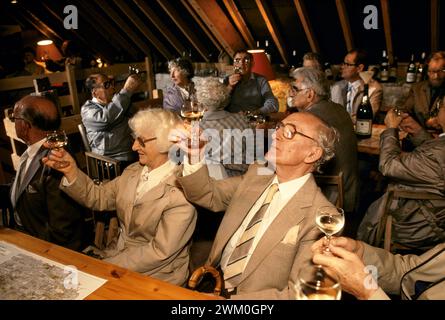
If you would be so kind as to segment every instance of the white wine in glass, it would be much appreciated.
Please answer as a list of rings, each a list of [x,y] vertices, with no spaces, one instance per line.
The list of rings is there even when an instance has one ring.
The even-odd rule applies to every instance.
[[[298,300],[341,300],[341,287],[337,277],[332,275],[327,274],[321,266],[309,266],[301,269],[295,286],[296,298]]]
[[[68,139],[66,134],[64,130],[56,130],[47,134],[46,139],[48,146],[51,150],[58,150],[64,148],[68,143]],[[70,162],[66,161],[56,161],[54,165],[56,169],[59,168],[64,168],[68,166]]]
[[[329,244],[331,236],[341,231],[344,226],[345,222],[345,218],[343,209],[341,208],[329,206],[323,206],[318,208],[316,214],[316,224],[319,229],[326,235],[327,241],[327,245],[325,251],[329,251]]]
[[[191,138],[189,143],[189,147],[193,149],[199,148],[200,144],[199,137],[200,133],[199,126],[199,122],[202,118],[205,110],[203,105],[200,103],[192,96],[190,100],[185,102],[181,108],[181,115],[185,120],[191,124]]]

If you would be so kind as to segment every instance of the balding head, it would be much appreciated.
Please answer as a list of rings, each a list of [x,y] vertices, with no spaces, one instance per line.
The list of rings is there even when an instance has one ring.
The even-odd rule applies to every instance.
[[[15,105],[13,114],[15,121],[15,128],[17,136],[24,141],[27,145],[31,145],[45,137],[47,132],[50,131],[56,130],[60,127],[61,119],[56,106],[52,101],[46,98],[34,96],[27,96],[19,100]]]
[[[23,118],[24,120],[29,122],[33,128],[43,131],[49,131],[56,130],[60,127],[61,121],[59,113],[57,108],[53,102],[47,98],[35,96],[26,96],[17,102],[14,108],[14,115],[17,117]]]

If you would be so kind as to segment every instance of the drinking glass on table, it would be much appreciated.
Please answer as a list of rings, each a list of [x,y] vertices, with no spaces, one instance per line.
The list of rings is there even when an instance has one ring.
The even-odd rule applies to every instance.
[[[47,134],[46,138],[46,142],[48,146],[51,150],[56,150],[58,151],[63,148],[68,144],[68,139],[66,134],[64,130],[56,130]],[[70,162],[66,161],[56,161],[55,163],[55,167],[58,168],[64,168],[68,166]]]
[[[345,221],[344,211],[342,208],[330,206],[323,206],[318,208],[316,212],[316,224],[319,229],[325,234],[327,241],[326,247],[324,251],[329,253],[329,247],[330,239],[333,235],[337,233],[344,227]]]
[[[307,267],[303,267],[300,271],[295,285],[296,297],[297,300],[341,300],[341,287],[337,277],[334,275],[327,274],[321,266],[309,266]]]

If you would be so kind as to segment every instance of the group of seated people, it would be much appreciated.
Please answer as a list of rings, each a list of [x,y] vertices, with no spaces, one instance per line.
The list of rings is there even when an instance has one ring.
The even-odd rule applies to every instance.
[[[131,113],[131,95],[136,92],[141,82],[137,75],[129,76],[120,92],[115,93],[113,80],[104,75],[92,75],[86,80],[93,97],[82,106],[81,114],[93,152],[116,158],[125,164],[123,174],[111,181],[97,186],[78,166],[74,158],[64,149],[48,151],[45,141],[46,132],[60,127],[60,116],[54,103],[42,97],[27,96],[16,103],[12,116],[17,134],[28,146],[21,159],[11,193],[16,228],[37,237],[79,251],[86,247],[83,208],[98,210],[115,210],[119,221],[119,234],[107,248],[95,252],[106,261],[184,287],[189,276],[190,248],[197,219],[197,207],[224,213],[206,263],[220,271],[224,280],[223,297],[233,299],[294,299],[298,273],[303,266],[314,263],[339,276],[342,288],[360,299],[386,298],[384,291],[393,295],[403,289],[410,292],[408,298],[445,298],[439,286],[427,286],[444,276],[437,268],[423,271],[430,276],[423,278],[421,273],[405,273],[442,252],[445,233],[444,200],[426,207],[414,201],[400,205],[394,226],[393,240],[426,252],[420,257],[395,255],[348,238],[334,238],[330,243],[330,255],[320,251],[324,241],[315,221],[315,213],[320,206],[334,206],[316,184],[313,173],[336,174],[343,171],[346,219],[357,210],[359,180],[356,139],[351,114],[355,109],[351,93],[359,94],[362,83],[356,76],[364,67],[358,50],[349,52],[342,67],[342,75],[347,83],[330,86],[323,72],[311,66],[295,69],[290,94],[292,105],[296,110],[277,123],[269,149],[264,156],[248,148],[250,144],[258,145],[257,138],[241,112],[250,111],[265,113],[278,111],[278,104],[266,79],[251,72],[253,60],[248,51],[242,50],[234,55],[235,73],[222,81],[213,77],[193,80],[193,69],[188,61],[181,59],[169,63],[173,85],[165,91],[164,108],[149,109]],[[429,64],[429,80],[413,86],[405,113],[398,115],[391,109],[385,119],[386,128],[381,137],[380,170],[396,184],[415,190],[424,190],[445,196],[445,135],[433,137],[419,115],[426,115],[434,103],[418,97],[426,92],[417,87],[432,88],[427,97],[438,101],[438,114],[434,118],[434,127],[445,131],[445,101],[443,95],[445,56],[440,52],[432,55]],[[189,99],[196,99],[208,109],[201,122],[202,137],[206,144],[190,147],[191,127],[178,115],[182,104]],[[359,239],[365,240],[374,231],[380,203],[371,206],[359,229]],[[364,286],[367,275],[363,270],[368,263],[378,267],[378,286]],[[402,152],[398,138],[398,129],[405,130],[416,148],[410,152]],[[346,93],[348,106],[334,101],[334,92]],[[428,284],[414,290],[416,276]],[[371,95],[371,101],[380,99],[377,88]],[[62,161],[69,163],[61,169],[57,164]]]

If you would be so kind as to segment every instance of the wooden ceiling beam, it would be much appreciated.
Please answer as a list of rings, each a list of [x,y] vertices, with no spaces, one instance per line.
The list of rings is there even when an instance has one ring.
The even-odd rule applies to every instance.
[[[185,21],[171,3],[164,0],[157,0],[158,3],[169,16],[185,36],[195,48],[200,55],[204,58],[205,62],[209,62],[209,51],[201,42],[198,38],[194,31],[189,27]]]
[[[222,46],[214,36],[205,25],[188,2],[187,0],[181,0],[182,3],[186,8],[190,14],[209,38],[218,50],[219,52],[223,50]]]
[[[77,5],[80,9],[80,14],[82,14],[82,17],[104,37],[109,36],[112,41],[113,41],[112,46],[115,42],[121,49],[121,50],[126,51],[132,59],[136,60],[138,54],[133,45],[130,44],[125,38],[121,36],[107,20],[98,15],[95,9],[89,2],[85,1],[79,1]],[[109,41],[107,37],[107,41]],[[100,23],[97,22],[100,21]]]
[[[341,25],[346,45],[348,51],[354,48],[352,35],[348,17],[345,5],[344,0],[336,0],[336,5]]]
[[[179,54],[185,51],[185,47],[181,43],[177,37],[167,28],[165,26],[161,20],[145,1],[139,0],[132,0],[138,7],[141,11],[155,26],[169,42],[175,49]]]
[[[440,5],[438,0],[431,0],[431,52],[434,52],[438,50],[439,38],[440,34],[438,33],[440,32],[439,27],[440,18],[439,13],[439,7]]]
[[[235,0],[223,0],[223,2],[230,15],[236,26],[241,35],[250,48],[255,48],[255,43],[254,38],[251,33],[245,21],[237,7],[237,6],[234,1]]]
[[[246,46],[243,40],[222,10],[216,1],[198,0],[187,0],[190,4],[204,22],[209,29],[222,45],[225,51],[232,57],[236,51],[245,47]]]
[[[284,42],[282,38],[277,25],[274,20],[272,16],[271,11],[265,0],[255,0],[257,6],[263,19],[265,22],[268,30],[271,35],[274,42],[277,48],[284,63],[287,65],[289,64],[287,55],[286,51],[284,47]]]
[[[26,13],[29,17],[29,21],[42,33],[52,39],[57,38],[57,40],[61,41],[65,40],[61,36],[46,24],[40,20],[37,16],[27,9],[23,8],[22,12]],[[44,29],[45,33],[42,32]]]
[[[145,55],[150,54],[151,50],[145,43],[128,25],[119,15],[106,1],[100,1],[96,3],[117,26],[119,26],[133,42]],[[114,28],[108,32],[118,32]],[[99,20],[98,23],[102,23]]]
[[[39,24],[35,23],[33,19],[32,18],[28,18],[24,12],[20,11],[16,11],[14,17],[15,20],[22,24],[21,21],[28,21],[38,32],[44,36],[49,39],[51,39],[53,35],[49,32],[40,26]]]
[[[138,29],[145,37],[149,41],[150,41],[157,50],[168,60],[173,56],[169,50],[147,27],[142,21],[123,0],[114,0],[114,2],[119,8],[129,19]]]
[[[390,16],[389,1],[387,0],[381,0],[382,15],[383,21],[384,30],[386,45],[387,51],[387,55],[390,59],[390,63],[393,63],[393,56],[394,58],[393,49],[392,37],[391,26]]]
[[[85,46],[86,47],[97,55],[97,54],[101,54],[100,53],[96,48],[96,46],[91,46],[89,42],[81,35],[75,30],[73,30],[72,33],[76,38],[82,42]],[[51,8],[43,1],[42,0],[41,4],[46,11],[48,11],[59,23],[63,24],[63,19]]]
[[[294,3],[300,20],[309,43],[312,51],[314,52],[318,52],[320,51],[318,43],[314,34],[313,29],[309,20],[308,16],[304,2],[304,0],[294,0]]]

